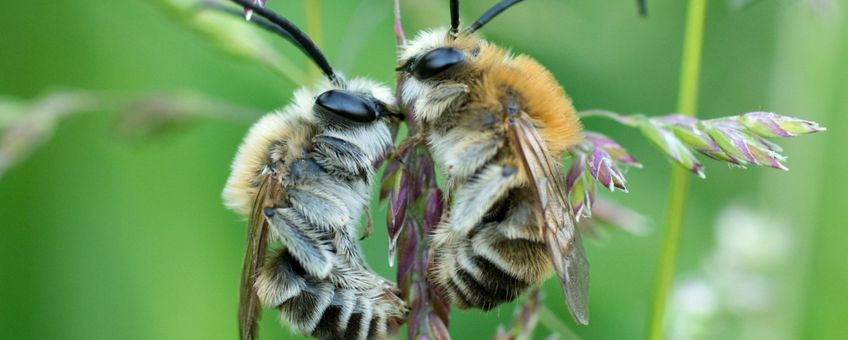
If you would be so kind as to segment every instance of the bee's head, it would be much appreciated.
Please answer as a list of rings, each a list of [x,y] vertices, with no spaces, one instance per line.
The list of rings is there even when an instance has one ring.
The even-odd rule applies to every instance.
[[[424,32],[408,43],[402,52],[397,71],[404,73],[420,82],[436,82],[455,77],[462,74],[478,62],[482,50],[486,49],[486,43],[474,33],[497,15],[522,0],[503,0],[491,8],[469,27],[464,30],[459,31],[459,0],[450,0],[451,24],[450,28]]]
[[[286,18],[271,10],[247,0],[229,0],[258,14],[259,18],[253,19],[259,26],[278,34],[291,42],[316,64],[328,78],[318,89],[326,89],[314,96],[313,111],[320,120],[328,123],[328,126],[336,128],[353,127],[359,127],[400,115],[393,110],[394,104],[394,98],[385,86],[363,79],[355,79],[348,83],[339,75],[335,72],[322,52],[306,34]]]
[[[400,117],[394,108],[394,98],[388,88],[380,84],[364,79],[354,79],[343,86],[336,86],[317,95],[314,102],[313,110],[318,118],[330,126],[337,127],[358,127],[389,119]]]
[[[462,34],[458,36],[452,35],[448,29],[438,29],[431,31],[426,31],[420,34],[406,45],[402,53],[397,71],[405,73],[416,80],[423,82],[435,82],[456,77],[473,66],[479,55],[484,41],[475,34]]]

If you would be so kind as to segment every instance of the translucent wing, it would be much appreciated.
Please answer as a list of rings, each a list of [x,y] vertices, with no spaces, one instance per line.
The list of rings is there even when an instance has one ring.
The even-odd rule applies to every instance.
[[[241,279],[239,309],[239,331],[241,340],[257,339],[258,323],[261,316],[261,306],[254,286],[259,270],[263,267],[268,240],[268,224],[263,214],[263,209],[273,205],[272,194],[280,189],[273,188],[276,184],[271,175],[265,175],[262,179],[253,202],[253,210],[249,219],[247,239]]]
[[[547,150],[543,140],[527,115],[513,107],[508,108],[510,117],[507,126],[508,135],[515,150],[522,160],[523,166],[536,193],[544,219],[544,224],[541,231],[546,243],[553,266],[563,288],[570,312],[577,323],[588,324],[589,319],[588,306],[589,265],[578,233],[575,227],[574,218],[568,203],[562,169]]]

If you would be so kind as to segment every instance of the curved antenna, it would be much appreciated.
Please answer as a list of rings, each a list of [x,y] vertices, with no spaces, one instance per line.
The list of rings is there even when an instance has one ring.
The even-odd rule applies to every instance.
[[[199,10],[209,10],[218,12],[222,14],[229,15],[242,20],[246,20],[250,23],[268,32],[276,34],[288,41],[300,50],[304,55],[308,55],[308,53],[304,47],[294,39],[294,38],[290,33],[279,26],[260,16],[253,16],[249,19],[245,19],[245,15],[243,10],[232,8],[210,0],[211,1],[204,1],[197,4]]]
[[[459,0],[450,0],[450,8],[451,22],[450,33],[455,36],[458,32],[459,24],[460,26],[459,9]]]
[[[523,0],[503,0],[488,10],[467,29],[467,33],[471,33],[475,32],[495,17],[510,7]]]
[[[326,58],[320,50],[306,34],[288,20],[280,15],[270,10],[255,4],[249,0],[229,0],[239,5],[251,9],[256,14],[276,25],[289,34],[296,44],[322,71],[333,83],[340,84],[340,80],[333,70]]]
[[[289,32],[283,29],[266,19],[261,17],[252,17],[247,21],[269,32],[279,35],[294,45],[305,54],[307,53],[303,48],[294,38]],[[210,10],[235,17],[241,18],[243,21],[245,17],[243,10],[240,10],[223,5],[214,1],[203,1],[197,4],[199,10]]]

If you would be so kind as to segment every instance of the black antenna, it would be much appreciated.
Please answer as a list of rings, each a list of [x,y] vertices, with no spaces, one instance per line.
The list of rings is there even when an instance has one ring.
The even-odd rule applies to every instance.
[[[450,0],[450,6],[451,24],[450,33],[454,35],[458,34],[458,29],[460,24],[459,11],[459,0]]]
[[[264,18],[260,17],[252,17],[249,22],[269,32],[274,33],[282,37],[294,45],[305,54],[307,54],[303,47],[296,41],[290,33]],[[243,21],[245,17],[244,11],[229,7],[213,1],[203,1],[197,4],[200,10],[211,10],[235,17],[241,18]]]
[[[475,32],[495,17],[510,7],[523,0],[503,0],[488,10],[467,29],[467,33],[471,33]]]
[[[332,82],[339,84],[340,81],[325,57],[321,51],[307,35],[296,26],[280,15],[270,10],[255,4],[248,0],[229,0],[241,6],[246,7],[254,11],[254,13],[266,19],[288,33],[297,45],[315,63]]]

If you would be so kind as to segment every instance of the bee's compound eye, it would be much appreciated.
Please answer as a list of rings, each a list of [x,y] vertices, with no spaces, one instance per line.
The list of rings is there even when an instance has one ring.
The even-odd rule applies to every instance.
[[[427,79],[438,75],[463,62],[465,58],[463,52],[455,48],[445,48],[439,48],[429,52],[418,59],[411,66],[411,70],[416,79]]]
[[[316,106],[324,113],[333,115],[346,120],[359,123],[366,123],[374,121],[379,117],[378,108],[369,100],[342,90],[329,90],[318,96],[315,102]]]

